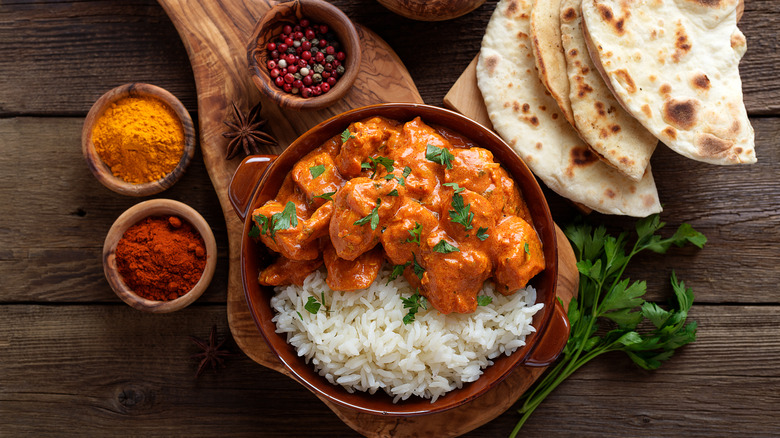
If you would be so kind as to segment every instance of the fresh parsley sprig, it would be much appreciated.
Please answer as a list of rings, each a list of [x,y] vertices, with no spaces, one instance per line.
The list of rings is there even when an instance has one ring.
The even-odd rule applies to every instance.
[[[342,143],[344,143],[348,141],[348,140],[352,138],[356,138],[349,130],[347,127],[341,134],[341,139]]]
[[[358,225],[360,226],[369,223],[372,230],[376,230],[378,225],[379,221],[378,209],[381,204],[381,198],[377,198],[377,203],[375,207],[369,212],[369,214],[362,218],[355,221],[353,225]]]
[[[404,309],[409,309],[407,314],[403,318],[403,324],[409,324],[414,322],[416,315],[420,309],[427,310],[427,300],[423,296],[419,294],[419,288],[413,295],[408,298],[401,297],[403,304]]]
[[[675,298],[669,311],[641,298],[646,293],[646,283],[622,278],[624,270],[633,257],[646,249],[663,254],[673,245],[680,246],[690,243],[700,248],[706,243],[706,237],[687,224],[682,224],[670,238],[664,238],[656,233],[665,225],[656,214],[638,221],[636,226],[637,240],[627,253],[627,233],[622,233],[616,237],[609,235],[603,226],[594,229],[589,225],[573,225],[566,228],[565,233],[573,245],[580,277],[578,297],[573,299],[569,306],[568,317],[571,329],[569,339],[556,365],[548,370],[543,378],[521,397],[519,412],[522,416],[510,436],[514,437],[532,413],[555,388],[582,366],[599,355],[614,351],[623,351],[640,367],[650,370],[656,369],[680,347],[694,341],[696,337],[696,322],[685,323],[694,298],[691,290],[671,272],[671,283]],[[647,329],[638,329],[645,319],[652,325]],[[600,323],[606,323],[610,330],[600,330]]]
[[[426,144],[426,159],[445,166],[448,170],[453,168],[452,161],[455,158],[454,155],[445,148],[439,148],[430,144]]]

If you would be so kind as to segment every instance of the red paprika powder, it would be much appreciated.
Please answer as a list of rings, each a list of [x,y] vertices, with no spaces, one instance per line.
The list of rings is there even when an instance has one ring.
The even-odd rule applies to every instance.
[[[204,270],[206,262],[206,254],[204,240],[192,225],[175,216],[168,217],[147,217],[129,228],[118,242],[116,250],[116,264],[125,284],[138,295],[149,300],[164,301],[175,299],[187,293],[199,280]]]

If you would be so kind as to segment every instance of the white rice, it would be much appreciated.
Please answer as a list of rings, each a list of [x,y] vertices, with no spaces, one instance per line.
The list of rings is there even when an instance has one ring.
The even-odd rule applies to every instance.
[[[394,403],[413,395],[434,400],[451,390],[462,387],[464,383],[477,380],[487,366],[492,365],[492,360],[502,354],[509,355],[524,344],[525,336],[535,331],[531,325],[532,317],[544,305],[536,303],[536,292],[531,286],[508,297],[494,293],[492,282],[486,281],[480,294],[492,297],[493,301],[487,306],[481,306],[472,314],[442,314],[428,305],[428,310],[420,309],[413,323],[405,325],[402,318],[408,313],[401,300],[414,294],[408,283],[402,276],[388,283],[390,271],[384,267],[378,277],[366,290],[348,292],[332,291],[325,282],[326,273],[321,270],[310,275],[302,286],[279,286],[270,303],[277,313],[273,320],[276,324],[278,333],[286,333],[288,342],[332,384],[341,385],[349,392],[366,391],[372,394],[381,389],[393,398]],[[325,304],[315,315],[303,308],[311,295],[320,301],[324,292]]]

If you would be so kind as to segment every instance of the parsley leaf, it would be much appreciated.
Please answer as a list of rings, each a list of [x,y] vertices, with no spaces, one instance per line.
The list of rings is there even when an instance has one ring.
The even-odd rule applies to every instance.
[[[312,197],[315,198],[319,198],[324,199],[330,201],[332,201],[332,197],[336,192],[337,191],[333,191],[331,192],[326,192],[320,195],[316,195]]]
[[[404,264],[400,265],[394,265],[392,271],[386,284],[386,285],[390,283],[390,282],[394,280],[403,273],[404,269],[410,265],[412,261],[409,261]]]
[[[259,226],[259,233],[265,235],[268,231],[269,223],[269,219],[265,215],[259,214],[261,215],[254,215],[253,218]],[[250,231],[250,237],[252,237],[251,232],[254,231],[254,227]]]
[[[361,163],[361,169],[366,170],[374,170],[370,177],[373,179],[376,174],[378,170],[378,166],[380,165],[384,167],[388,173],[394,171],[394,160],[383,156],[379,156],[375,158],[369,157],[369,162]],[[389,178],[386,175],[385,179],[390,179],[393,177]]]
[[[486,306],[492,303],[493,298],[489,296],[485,295],[481,295],[477,297],[477,305],[480,306]]]
[[[524,242],[524,250],[526,254],[530,255],[530,251],[529,244],[528,242]]]
[[[439,148],[430,144],[427,144],[426,149],[426,159],[437,163],[443,165],[445,165],[447,169],[453,169],[452,160],[456,157],[445,148]]]
[[[342,143],[344,143],[350,139],[355,137],[349,130],[347,127],[341,134],[341,139]]]
[[[461,223],[467,231],[473,228],[471,224],[474,217],[474,213],[470,211],[470,205],[465,205],[463,198],[456,189],[456,191],[453,195],[451,204],[454,209],[449,211],[450,219],[453,223]]]
[[[305,305],[304,306],[305,310],[313,314],[319,313],[318,312],[322,304],[314,297],[313,296],[309,296],[307,301]]]
[[[677,348],[695,341],[697,322],[685,322],[694,299],[692,291],[679,281],[672,270],[671,283],[675,298],[669,310],[665,309],[655,303],[646,301],[642,298],[647,289],[646,282],[621,277],[632,257],[645,250],[664,254],[673,245],[680,246],[689,243],[701,248],[706,242],[706,237],[687,224],[681,225],[671,238],[664,238],[657,232],[665,225],[656,214],[637,221],[636,228],[637,239],[628,251],[627,234],[609,235],[603,226],[594,229],[588,224],[571,225],[564,230],[575,251],[580,278],[578,296],[570,301],[568,316],[571,329],[569,339],[556,366],[521,397],[521,406],[518,412],[523,415],[510,436],[515,436],[531,414],[553,390],[576,370],[597,356],[612,351],[622,351],[638,366],[648,370],[656,369],[673,356]],[[605,320],[614,328],[608,331],[602,329],[599,323]],[[645,320],[650,324],[641,324]]]
[[[427,310],[427,301],[424,297],[419,294],[419,288],[413,295],[408,298],[401,297],[403,304],[404,309],[409,309],[408,313],[403,318],[403,323],[408,324],[412,323],[415,319],[416,315],[420,309]]]
[[[255,224],[254,224],[248,233],[248,237],[252,238],[256,238],[260,236],[260,228]]]
[[[399,194],[397,189],[393,189],[392,191],[387,194],[387,196],[399,197]]]
[[[289,200],[282,212],[273,214],[271,218],[271,225],[270,234],[272,238],[275,237],[276,232],[287,229],[298,227],[298,222],[296,208],[295,204]]]
[[[312,179],[315,179],[322,175],[325,171],[326,170],[325,166],[321,164],[322,165],[313,166],[309,168],[309,169]]]
[[[453,189],[455,192],[455,194],[458,194],[464,191],[465,189],[466,188],[462,188],[456,183],[445,183],[442,185],[449,187],[453,188]]]
[[[445,254],[455,252],[460,252],[460,250],[446,241],[442,239],[433,247],[433,251]]]
[[[416,243],[420,246],[420,235],[423,228],[422,224],[419,223],[415,221],[415,227],[412,229],[407,231],[410,233],[411,237],[406,240],[405,243]]]
[[[488,228],[486,227],[481,227],[479,228],[478,228],[476,236],[479,240],[484,241],[490,236],[487,234]]]
[[[368,215],[354,222],[354,225],[364,225],[367,223],[369,223],[372,230],[374,230],[377,228],[379,219],[378,213],[378,209],[381,204],[381,200],[379,197],[377,200],[377,205],[370,211]]]

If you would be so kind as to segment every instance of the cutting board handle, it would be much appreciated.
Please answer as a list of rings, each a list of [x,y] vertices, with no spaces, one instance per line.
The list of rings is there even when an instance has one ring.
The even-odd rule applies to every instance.
[[[249,213],[250,204],[268,167],[277,159],[278,155],[252,155],[245,158],[240,164],[236,170],[231,180],[228,190],[228,198],[235,212],[242,222],[244,222]]]
[[[526,359],[523,365],[532,366],[547,366],[553,363],[564,349],[569,338],[570,327],[566,313],[560,301],[556,300],[553,314],[548,327],[539,341],[537,345]]]

